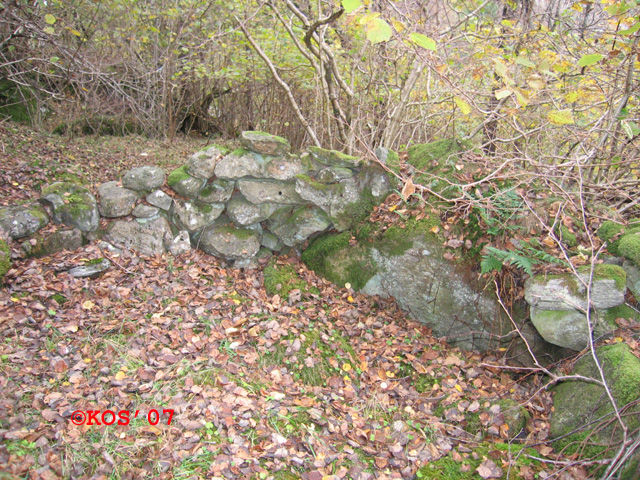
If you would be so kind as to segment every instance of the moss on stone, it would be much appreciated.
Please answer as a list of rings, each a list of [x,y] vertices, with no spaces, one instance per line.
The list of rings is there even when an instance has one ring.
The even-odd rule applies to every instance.
[[[559,437],[576,430],[576,432],[560,439],[555,446],[569,455],[580,450],[583,455],[595,456],[606,450],[609,446],[613,446],[612,438],[615,421],[595,432],[585,427],[586,422],[603,418],[606,423],[610,418],[613,408],[604,393],[603,388],[595,384],[576,381],[574,382],[565,382],[555,387],[554,407],[555,411],[551,421],[551,437]],[[628,406],[640,398],[638,387],[640,383],[640,361],[633,353],[628,345],[623,342],[599,347],[597,351],[598,358],[603,368],[608,385],[619,409]],[[590,355],[585,355],[575,364],[574,373],[593,378],[600,378],[593,359]],[[624,418],[630,430],[634,430],[640,426],[640,417],[637,404]],[[585,447],[582,443],[590,437],[591,444]],[[592,429],[599,425],[592,425]]]
[[[245,240],[254,236],[255,236],[255,232],[253,230],[241,228],[238,228],[230,224],[219,226],[215,228],[216,233],[232,235],[239,240]]]
[[[605,324],[612,327],[617,328],[616,319],[621,318],[635,320],[640,320],[640,315],[632,308],[624,304],[618,306],[610,308],[600,311],[600,317]]]
[[[0,283],[2,283],[6,274],[11,267],[10,249],[9,249],[8,245],[4,239],[0,238]]]
[[[624,235],[620,240],[618,247],[618,251],[620,255],[624,257],[630,261],[636,266],[640,266],[640,234],[632,233]]]
[[[358,290],[364,287],[369,280],[375,273],[375,267],[368,258],[366,248],[360,245],[350,246],[351,233],[347,231],[342,233],[325,235],[314,240],[302,254],[302,259],[304,263],[317,273],[334,283],[341,286],[350,283],[354,289]]]
[[[169,175],[167,179],[167,183],[171,188],[182,181],[192,178],[187,172],[186,165],[184,165],[172,171]]]
[[[332,187],[328,184],[319,182],[307,175],[301,174],[295,176],[296,178],[310,187],[317,190],[322,191],[327,191]]]
[[[440,166],[452,156],[457,156],[464,148],[464,144],[458,140],[454,139],[444,139],[425,144],[418,144],[413,146],[408,149],[408,162],[417,169],[423,171],[427,171],[431,169],[435,166]]]
[[[594,280],[604,280],[609,279],[614,280],[617,290],[624,290],[626,286],[627,275],[624,269],[618,265],[606,264],[599,264],[594,266],[593,277]],[[584,274],[589,274],[590,270],[589,264],[578,268],[577,271]]]
[[[246,149],[241,147],[234,150],[229,154],[237,157],[241,157],[250,153],[250,151]]]
[[[375,198],[369,189],[362,190],[362,192],[358,200],[354,202],[347,204],[340,213],[336,215],[334,222],[341,226],[342,228],[351,229],[355,228],[357,225],[367,220],[373,210],[374,207],[380,203],[380,200]],[[344,187],[341,183],[337,185]]]
[[[328,150],[313,146],[309,147],[309,151],[317,161],[323,164],[331,166],[339,166],[354,167],[360,164],[361,159],[357,157],[351,156],[335,150]]]
[[[603,222],[597,233],[601,240],[608,242],[607,248],[610,253],[615,256],[619,255],[618,249],[619,241],[621,239],[611,240],[614,236],[623,232],[624,228],[623,226],[619,224],[609,220]]]
[[[426,239],[433,239],[437,235],[431,230],[435,227],[441,224],[439,218],[435,217],[427,217],[420,220],[411,219],[406,222],[404,228],[394,225],[389,227],[375,244],[376,248],[385,253],[391,255],[402,255],[413,246],[414,241],[421,238]]]

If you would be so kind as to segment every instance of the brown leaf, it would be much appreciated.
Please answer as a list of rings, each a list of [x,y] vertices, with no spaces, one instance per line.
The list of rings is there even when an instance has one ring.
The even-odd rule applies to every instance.
[[[503,473],[502,469],[496,466],[496,465],[493,461],[489,459],[485,459],[476,470],[480,476],[484,479],[497,478],[501,478]]]
[[[411,178],[409,178],[405,183],[401,192],[402,196],[405,201],[409,198],[408,197],[415,193],[416,190]]]

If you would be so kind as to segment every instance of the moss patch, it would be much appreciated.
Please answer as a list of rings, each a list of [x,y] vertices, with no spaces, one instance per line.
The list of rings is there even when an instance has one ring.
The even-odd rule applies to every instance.
[[[274,257],[268,263],[263,272],[264,282],[265,289],[268,295],[273,295],[278,294],[283,299],[288,300],[289,294],[292,290],[298,289],[302,292],[310,292],[315,294],[319,294],[318,288],[310,287],[297,273],[293,264],[279,264]]]
[[[581,451],[584,456],[595,457],[615,445],[615,441],[610,440],[619,436],[619,429],[614,433],[615,421],[610,417],[613,410],[601,386],[580,382],[565,382],[555,387],[554,408],[551,424],[551,437],[560,437],[578,428],[577,432],[560,439],[555,446],[568,454]],[[604,369],[605,377],[620,410],[640,398],[638,387],[640,383],[640,360],[634,356],[628,345],[624,343],[618,343],[597,348],[597,355]],[[590,355],[586,355],[575,364],[574,373],[593,378],[600,378],[595,365]],[[626,411],[625,419],[630,430],[640,427],[640,415],[639,406],[637,405]],[[587,430],[580,428],[592,421],[597,421]],[[583,444],[588,438],[588,444]],[[600,422],[595,420],[603,418]]]
[[[328,166],[349,167],[355,167],[359,165],[361,161],[361,158],[354,157],[335,150],[328,150],[313,146],[309,147],[309,151],[316,161]]]
[[[302,260],[310,268],[334,283],[341,286],[350,283],[354,289],[358,290],[364,287],[368,281],[375,273],[375,267],[368,258],[366,249],[360,245],[350,246],[351,233],[347,231],[339,234],[324,235],[314,240],[302,254]]]
[[[186,171],[186,164],[172,171],[169,175],[167,179],[167,183],[171,188],[182,181],[192,178]]]
[[[566,226],[562,225],[560,227],[561,240],[567,247],[572,248],[576,247],[578,244],[576,233],[571,232]]]
[[[357,201],[346,205],[344,209],[333,219],[334,223],[345,229],[353,229],[359,224],[365,221],[369,217],[375,206],[379,204],[379,200],[375,198],[369,189],[365,189],[361,194]]]
[[[0,238],[0,283],[2,283],[6,274],[11,267],[10,251],[8,245],[4,239]]]
[[[421,480],[480,480],[483,478],[475,471],[488,457],[500,468],[503,464],[502,459],[505,464],[511,463],[510,474],[509,478],[520,478],[520,469],[526,466],[529,471],[537,472],[543,469],[543,464],[528,457],[527,455],[541,457],[538,452],[523,445],[498,443],[484,443],[475,447],[471,454],[463,453],[461,461],[455,460],[449,455],[429,463],[418,470],[416,474],[416,479]],[[507,469],[503,468],[503,474],[502,478],[507,478]]]
[[[640,267],[640,234],[630,233],[632,234],[627,234],[622,237],[619,242],[618,249],[619,254],[629,260],[635,265]]]
[[[599,264],[594,267],[593,278],[595,280],[602,280],[609,279],[614,280],[617,289],[624,290],[626,286],[627,275],[624,269],[618,265],[604,264]],[[590,270],[590,266],[583,266],[578,268],[579,273],[589,274]]]

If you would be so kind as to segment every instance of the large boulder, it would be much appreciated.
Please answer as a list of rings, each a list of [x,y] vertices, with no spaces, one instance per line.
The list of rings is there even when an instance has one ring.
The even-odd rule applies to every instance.
[[[143,223],[136,220],[132,221],[120,220],[113,221],[108,230],[106,239],[119,246],[130,249],[149,255],[154,255],[164,253],[171,244],[173,240],[171,229],[167,220],[163,217],[159,217]]]
[[[124,174],[122,181],[123,187],[136,191],[145,191],[147,192],[155,190],[159,188],[163,185],[165,178],[165,172],[162,168],[155,166],[142,166],[140,167],[135,167]]]
[[[397,303],[415,319],[429,326],[437,336],[446,337],[448,342],[465,349],[487,350],[496,346],[498,337],[511,329],[501,316],[500,306],[494,297],[476,281],[476,276],[445,258],[442,240],[432,233],[437,219],[427,219],[420,221],[413,221],[404,228],[393,226],[382,232],[368,231],[358,242],[350,231],[322,236],[312,242],[302,255],[303,261],[314,270],[340,286],[349,283],[354,288],[368,294],[395,298]]]
[[[52,218],[55,223],[62,223],[66,225],[73,226],[84,232],[91,232],[98,229],[100,217],[97,203],[95,198],[88,189],[77,184],[69,182],[57,182],[43,189],[41,195],[40,202],[50,208]]]
[[[272,215],[269,221],[269,230],[278,237],[284,245],[291,246],[299,245],[303,243],[313,234],[324,231],[330,226],[331,222],[326,213],[321,208],[306,206],[301,206],[296,208],[286,207],[280,209]]]
[[[180,230],[184,230],[193,233],[204,228],[214,222],[221,214],[225,208],[224,204],[208,204],[197,202],[191,202],[178,199],[175,199],[170,210],[170,217],[175,226]]]
[[[259,232],[253,229],[238,227],[225,216],[222,216],[211,225],[202,231],[194,243],[206,253],[228,260],[240,260],[253,257],[258,253],[261,243],[261,236]]]
[[[10,237],[15,239],[30,236],[48,224],[49,219],[45,210],[40,205],[34,205],[24,206],[20,205],[18,206],[6,207],[0,208],[0,229],[5,231]]]
[[[99,201],[99,209],[101,216],[111,218],[126,216],[130,214],[138,198],[138,192],[121,187],[114,181],[103,183],[98,189]]]
[[[187,173],[186,166],[182,166],[171,172],[167,179],[168,186],[180,195],[189,198],[197,198],[200,191],[204,186],[206,182],[204,179],[192,176]]]
[[[278,156],[286,155],[292,149],[289,143],[286,139],[263,132],[257,131],[243,131],[240,137],[241,144],[246,148],[254,152],[265,155]]]
[[[554,388],[553,413],[551,419],[550,432],[551,438],[558,438],[559,447],[568,447],[566,453],[572,453],[581,448],[580,443],[585,439],[592,445],[591,450],[595,449],[602,450],[620,440],[621,430],[612,414],[613,408],[602,386],[594,383],[577,380],[563,382]],[[598,347],[596,353],[609,389],[620,411],[624,411],[624,418],[630,431],[637,429],[640,425],[640,362],[625,342]],[[572,373],[600,381],[601,377],[591,354],[587,353],[576,362]]]

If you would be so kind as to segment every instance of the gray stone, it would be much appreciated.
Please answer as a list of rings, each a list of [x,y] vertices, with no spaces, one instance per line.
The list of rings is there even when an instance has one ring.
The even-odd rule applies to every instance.
[[[640,301],[640,268],[634,265],[631,261],[625,260],[623,264],[623,267],[627,275],[627,280],[626,285],[627,287],[638,301]]]
[[[271,180],[238,180],[238,186],[240,191],[246,199],[255,204],[267,203],[288,204],[301,204],[306,203],[296,191],[296,183],[282,182]]]
[[[525,284],[525,298],[528,304],[542,310],[584,310],[588,308],[586,296],[586,284],[589,278],[588,273],[580,273],[578,278],[571,274],[551,275],[547,276],[539,275],[529,278]],[[605,309],[615,307],[623,303],[626,290],[626,274],[622,268],[612,265],[606,265],[610,270],[615,271],[618,278],[594,276],[591,292],[592,306],[597,309]],[[603,265],[596,268],[605,267]]]
[[[250,202],[240,195],[236,195],[226,204],[227,214],[234,223],[239,226],[246,226],[266,220],[270,216],[278,209],[280,205],[268,203],[256,205]]]
[[[159,209],[156,207],[143,204],[139,204],[132,210],[132,215],[137,218],[151,218],[155,217],[159,215]]]
[[[191,245],[189,231],[183,230],[174,238],[169,249],[170,253],[175,256],[177,256],[187,252],[191,250]]]
[[[255,256],[260,248],[261,241],[259,233],[247,228],[240,228],[233,224],[226,216],[222,216],[211,225],[205,229],[197,239],[197,243],[198,247],[208,254],[228,260],[237,260],[250,258]]]
[[[162,168],[155,166],[143,166],[131,169],[125,174],[122,180],[123,187],[136,191],[152,191],[162,186],[165,179],[165,172]]]
[[[99,199],[99,210],[102,217],[113,218],[125,216],[130,214],[138,198],[138,192],[118,186],[118,184],[114,181],[103,183],[98,189]]]
[[[154,255],[164,253],[170,245],[173,239],[170,226],[167,220],[161,216],[143,224],[137,221],[116,220],[110,225],[107,235],[107,239],[111,242],[121,247],[134,250],[147,255]]]
[[[574,380],[564,382],[554,387],[553,408],[550,423],[550,437],[556,438],[568,435],[567,441],[574,441],[581,443],[587,434],[590,444],[608,446],[620,440],[622,436],[621,428],[612,416],[613,408],[603,387],[593,383]],[[624,411],[623,418],[629,430],[633,431],[640,426],[640,391],[640,360],[633,353],[627,344],[622,342],[598,347],[596,353],[609,389],[615,400],[620,411]],[[601,377],[591,354],[588,353],[578,360],[570,373],[599,380]]]
[[[0,208],[0,230],[4,230],[11,238],[15,239],[30,236],[48,224],[49,218],[45,210],[40,205],[32,205],[28,206],[16,206]]]
[[[334,167],[336,168],[323,168],[318,171],[315,178],[318,182],[326,184],[339,182],[341,180],[352,178],[356,172],[348,168]]]
[[[102,258],[98,263],[92,263],[72,268],[67,272],[72,276],[76,278],[95,278],[99,276],[112,266],[109,260]]]
[[[43,189],[41,195],[40,202],[51,209],[51,215],[54,222],[73,226],[84,232],[90,232],[98,229],[100,217],[96,200],[89,190],[79,185],[69,182],[57,182]]]
[[[209,183],[199,192],[198,197],[199,200],[205,203],[226,203],[231,197],[235,188],[235,181],[232,180],[216,179]]]
[[[168,211],[171,207],[173,201],[172,197],[167,194],[161,190],[157,190],[145,196],[148,203],[165,211]]]
[[[183,197],[192,198],[197,198],[200,191],[204,186],[207,181],[190,175],[186,172],[186,167],[183,166],[171,172],[167,179],[167,183],[169,187]]]
[[[171,220],[179,230],[185,230],[191,233],[198,231],[214,222],[221,214],[225,208],[224,204],[206,204],[175,199],[172,206],[170,213]]]
[[[289,156],[282,157],[270,158],[265,161],[262,177],[267,178],[284,181],[291,180],[295,180],[296,176],[307,173],[308,169],[303,165],[299,157]]]
[[[302,206],[297,208],[283,208],[277,211],[268,222],[270,231],[274,234],[287,246],[294,246],[302,244],[312,234],[324,231],[328,228],[331,222],[326,213],[321,208]]]
[[[366,284],[362,290],[363,293],[395,298],[399,306],[410,313],[412,317],[432,328],[436,336],[445,337],[448,343],[464,349],[488,350],[497,344],[493,334],[501,334],[502,321],[500,307],[495,299],[458,270],[455,265],[443,259],[441,246],[437,243],[424,243],[420,238],[407,239],[414,245],[399,256],[376,248],[370,250],[369,257],[377,272]]]
[[[214,170],[218,160],[222,157],[222,153],[217,147],[210,147],[209,149],[202,151],[196,153],[190,157],[186,165],[186,170],[188,174],[202,179],[207,180],[214,175]]]
[[[590,331],[589,324],[586,315],[576,310],[541,310],[535,307],[530,307],[530,319],[536,329],[547,342],[562,347],[580,351],[588,346]],[[597,312],[591,312],[590,317],[595,339],[611,332],[616,328],[615,324],[611,324],[605,321],[608,310]]]
[[[579,351],[585,348],[588,344],[590,331],[586,315],[574,310],[541,310],[535,307],[531,307],[530,312],[530,317],[533,324],[542,337],[548,342],[559,346]]]
[[[30,256],[40,257],[53,254],[60,251],[65,250],[73,251],[82,246],[84,239],[81,231],[75,228],[70,230],[63,230],[54,232],[44,237],[38,238],[39,236],[30,240],[22,243],[22,248],[25,253]]]
[[[314,160],[324,165],[331,167],[339,167],[354,168],[360,165],[362,159],[333,150],[328,150],[313,146],[309,147],[309,151]]]
[[[237,150],[227,155],[218,162],[214,170],[216,177],[229,180],[233,180],[248,176],[253,177],[262,177],[264,169],[264,160],[261,156],[245,150]]]
[[[264,232],[262,236],[262,240],[261,244],[266,248],[274,252],[280,251],[284,246],[282,242],[278,237],[273,234],[269,232]]]
[[[289,142],[284,138],[257,131],[243,131],[240,137],[241,144],[246,148],[254,152],[261,154],[275,156],[281,156],[287,154],[291,149]]]

